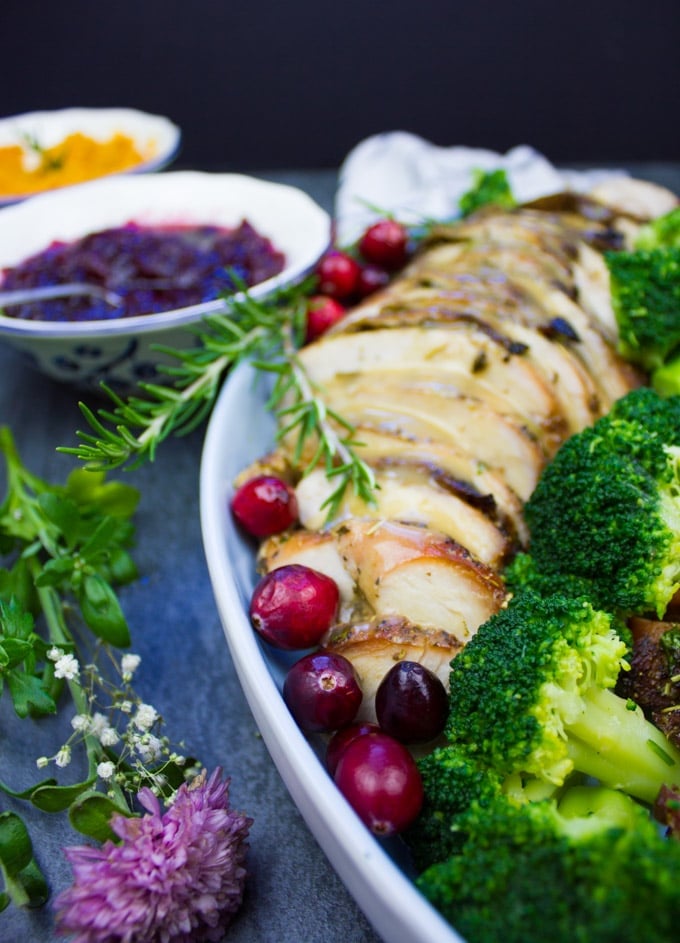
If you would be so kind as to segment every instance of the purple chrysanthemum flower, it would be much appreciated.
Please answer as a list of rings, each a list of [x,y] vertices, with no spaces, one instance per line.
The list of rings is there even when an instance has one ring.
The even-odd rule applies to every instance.
[[[107,842],[101,847],[79,846],[65,849],[73,870],[74,883],[55,900],[57,928],[61,935],[73,935],[73,943],[195,943],[220,940],[242,901],[246,874],[244,863],[248,846],[246,841],[252,820],[229,809],[228,792],[229,780],[223,781],[219,768],[207,780],[205,772],[189,786],[181,785],[170,808],[164,814],[150,789],[141,789],[137,798],[149,814],[138,817],[114,816],[111,825],[121,843]]]

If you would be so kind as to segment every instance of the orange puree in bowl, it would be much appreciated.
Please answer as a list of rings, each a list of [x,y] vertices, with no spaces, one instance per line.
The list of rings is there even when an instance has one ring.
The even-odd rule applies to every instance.
[[[46,148],[31,144],[0,147],[0,197],[21,196],[92,179],[132,168],[141,163],[150,156],[141,154],[132,138],[119,132],[106,141],[99,141],[78,132],[69,135],[56,145]]]

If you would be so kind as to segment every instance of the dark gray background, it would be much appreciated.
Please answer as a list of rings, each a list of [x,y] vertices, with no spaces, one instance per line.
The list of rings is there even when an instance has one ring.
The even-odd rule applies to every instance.
[[[118,0],[103,4],[90,0],[1,0],[0,114],[75,105],[137,107],[172,117],[184,130],[183,165],[227,168],[336,167],[353,145],[368,134],[398,128],[413,131],[444,145],[463,144],[505,150],[520,142],[532,144],[556,163],[680,159],[677,95],[680,88],[680,4],[675,0],[574,0],[558,4],[539,0],[457,2],[450,0],[344,0],[332,3],[270,0]]]

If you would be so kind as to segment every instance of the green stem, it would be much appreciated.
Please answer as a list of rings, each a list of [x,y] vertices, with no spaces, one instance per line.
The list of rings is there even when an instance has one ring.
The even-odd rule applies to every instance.
[[[612,788],[620,788],[650,804],[654,802],[662,785],[678,782],[680,777],[680,754],[661,732],[645,718],[639,707],[634,710],[629,709],[628,702],[609,690],[595,689],[585,694],[586,707],[581,719],[568,725],[569,741],[569,754],[578,770],[595,777]]]
[[[66,646],[73,647],[74,641],[65,621],[60,597],[52,587],[38,587],[37,591],[47,627],[49,640],[56,647]],[[83,740],[88,761],[88,778],[96,776],[97,764],[107,758],[98,740],[91,734],[85,734]],[[84,690],[78,681],[67,678],[67,686],[77,714],[89,714],[89,707]],[[115,782],[111,782],[108,787],[114,791],[118,802],[125,807],[129,807],[123,791]],[[34,584],[41,568],[38,560],[34,556],[30,562]]]
[[[233,361],[233,357],[229,355],[222,355],[207,366],[197,379],[182,390],[181,394],[173,404],[172,408],[155,416],[137,439],[138,445],[137,451],[142,452],[153,445],[154,441],[161,441],[167,434],[166,429],[168,425],[172,428],[176,416],[183,406],[194,399],[204,398],[207,391],[216,388],[219,378],[229,367]]]

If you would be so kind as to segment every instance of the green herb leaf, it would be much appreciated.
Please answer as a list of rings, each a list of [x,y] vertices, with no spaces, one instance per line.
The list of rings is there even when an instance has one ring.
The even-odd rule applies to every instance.
[[[92,574],[85,577],[78,591],[78,597],[81,611],[86,623],[95,635],[105,641],[117,647],[126,647],[130,645],[130,635],[128,626],[115,593],[109,584],[99,574]]]
[[[28,865],[15,877],[13,883],[15,888],[21,887],[21,894],[25,901],[25,906],[33,909],[43,906],[49,897],[49,888],[46,880],[36,861],[33,857]],[[16,889],[14,894],[18,897]],[[14,902],[19,903],[18,898]]]
[[[508,209],[513,208],[516,204],[505,170],[501,169],[487,172],[477,168],[473,173],[473,186],[460,198],[459,207],[462,215],[467,216],[487,205],[492,205]]]
[[[110,548],[116,544],[121,538],[121,530],[119,522],[113,517],[108,516],[102,519],[80,549],[81,558],[89,562],[94,562],[99,557],[108,555]]]
[[[4,670],[15,667],[23,662],[33,651],[33,647],[28,641],[14,638],[0,639],[0,670]]]
[[[56,709],[55,701],[47,691],[41,678],[23,671],[14,670],[6,674],[6,682],[13,701],[15,711],[19,717],[24,718],[30,714],[43,715],[55,713]]]
[[[26,612],[16,599],[12,598],[5,603],[0,598],[0,634],[6,638],[29,640],[35,637],[33,632],[34,620],[30,613]]]
[[[3,875],[6,889],[0,896],[0,911],[5,909],[11,900],[18,906],[38,907],[46,901],[48,894],[47,884],[34,859],[31,840],[25,825],[19,816],[12,812],[5,812],[0,815],[0,870]]]
[[[25,825],[19,816],[11,812],[3,812],[0,816],[0,861],[6,875],[15,876],[29,864],[32,857],[32,844]]]
[[[121,548],[114,548],[109,555],[108,564],[106,568],[110,582],[119,585],[124,585],[138,578],[139,574],[137,567],[131,555]]]
[[[8,603],[14,599],[19,607],[25,613],[31,613],[36,603],[36,596],[26,557],[21,556],[12,567],[8,569],[0,568],[0,599]]]
[[[85,781],[66,786],[42,784],[37,786],[26,796],[36,808],[46,812],[55,813],[68,809],[74,801],[93,785],[94,777]]]
[[[57,781],[53,778],[48,778],[33,786],[27,788],[27,789],[19,791],[12,790],[8,785],[0,781],[0,790],[11,797],[19,799],[30,800],[35,791],[44,787],[57,785]]]
[[[116,803],[108,797],[99,792],[93,791],[81,795],[69,808],[69,819],[73,827],[79,832],[102,843],[107,840],[118,841],[117,837],[111,827],[110,822],[113,815],[117,814],[131,817],[130,810]]]
[[[50,491],[40,495],[38,499],[38,505],[46,520],[60,532],[60,536],[67,547],[72,548],[77,543],[81,529],[81,517],[77,505],[72,501],[61,496],[54,491]]]
[[[59,558],[46,561],[39,576],[36,577],[35,583],[37,587],[59,586],[73,574],[74,568],[74,559],[70,556],[65,556]]]
[[[105,480],[105,472],[89,471],[82,468],[76,468],[69,474],[66,485],[66,494],[74,500],[83,509],[96,509],[97,513],[115,517],[130,518],[136,510],[139,502],[140,494],[136,488],[120,482],[110,482]]]

